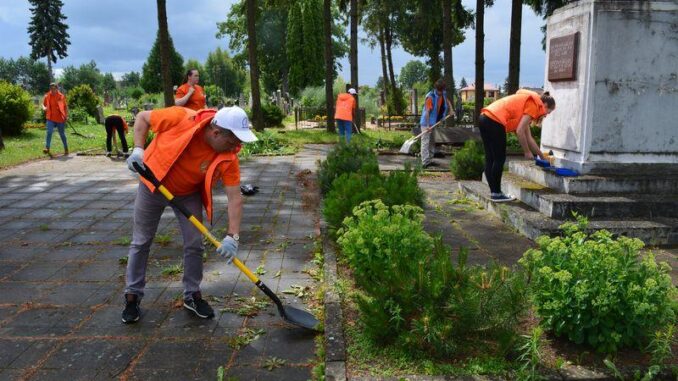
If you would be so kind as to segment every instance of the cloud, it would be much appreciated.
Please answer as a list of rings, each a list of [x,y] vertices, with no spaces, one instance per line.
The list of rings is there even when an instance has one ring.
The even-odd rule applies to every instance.
[[[64,2],[63,12],[67,17],[71,44],[68,49],[68,57],[57,62],[56,69],[71,65],[77,66],[94,60],[102,72],[113,72],[117,74],[132,71],[140,71],[156,38],[157,26],[156,4],[152,1],[122,0],[69,0]],[[203,0],[195,2],[167,1],[169,29],[176,48],[185,59],[191,58],[204,61],[208,53],[219,47],[228,50],[228,40],[215,38],[217,30],[216,23],[224,20],[234,0]],[[485,27],[486,82],[503,85],[507,74],[511,0],[496,0],[495,5],[486,10]],[[14,58],[30,54],[29,40],[27,30],[31,15],[27,1],[3,1],[0,8],[0,48],[3,58]],[[541,49],[542,34],[539,28],[544,22],[527,7],[523,7],[523,19],[521,60],[521,84],[542,85],[544,76],[544,53]],[[466,41],[453,49],[454,71],[457,82],[464,76],[468,82],[473,82],[475,67],[475,30],[466,30]],[[361,83],[374,85],[381,74],[379,48],[371,49],[364,42],[359,45],[359,74]],[[425,57],[414,57],[398,46],[393,52],[394,68],[397,74],[409,60],[418,59],[425,61]],[[351,79],[347,57],[341,61],[343,69],[340,75],[345,79]],[[475,0],[464,0],[465,7],[474,8]]]

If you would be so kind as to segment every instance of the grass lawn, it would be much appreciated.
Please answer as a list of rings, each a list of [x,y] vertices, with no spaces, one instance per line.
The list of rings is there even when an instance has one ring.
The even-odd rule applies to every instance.
[[[257,155],[286,155],[293,154],[300,150],[304,144],[330,144],[339,142],[338,134],[328,132],[322,129],[286,130],[271,128],[259,135],[262,139],[256,148],[242,152],[242,156]],[[42,151],[45,143],[46,129],[42,128],[28,128],[19,136],[4,136],[5,149],[0,152],[0,169],[6,168],[37,159],[48,158]],[[66,126],[66,133],[71,154],[93,149],[97,149],[104,154],[106,133],[104,127],[90,120],[90,124],[80,123],[71,123],[75,130],[86,137],[75,135],[72,127]],[[353,135],[353,141],[380,149],[398,149],[412,135],[406,131],[377,131],[369,130],[362,133]],[[62,155],[63,147],[57,131],[52,136],[51,151],[53,155]],[[114,111],[106,107],[104,114],[109,115],[117,112],[128,120],[132,117],[125,111]],[[133,136],[132,125],[127,135],[128,144],[132,145]]]

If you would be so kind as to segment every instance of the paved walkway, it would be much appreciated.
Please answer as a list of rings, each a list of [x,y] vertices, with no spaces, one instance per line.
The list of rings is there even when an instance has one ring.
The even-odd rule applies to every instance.
[[[199,320],[181,308],[181,275],[163,275],[172,265],[181,265],[181,238],[173,212],[168,208],[162,218],[156,240],[166,242],[153,244],[149,263],[147,293],[142,303],[143,315],[139,324],[125,325],[120,322],[125,266],[118,261],[126,255],[131,232],[132,209],[137,183],[122,161],[112,161],[103,157],[72,156],[30,163],[0,173],[0,338],[0,379],[61,380],[127,379],[134,380],[199,380],[216,379],[219,366],[225,367],[226,380],[304,380],[309,378],[315,355],[314,334],[283,323],[272,303],[262,306],[268,299],[235,267],[227,265],[209,249],[204,271],[203,292],[217,312],[216,319]],[[316,160],[324,155],[325,147],[310,147],[294,157],[257,158],[242,164],[243,182],[260,186],[260,193],[245,200],[240,256],[252,270],[259,269],[261,279],[290,305],[304,306],[309,299],[282,291],[313,292],[315,281],[303,270],[312,266],[313,244],[319,231],[317,211],[303,210],[302,189],[294,176],[305,170],[315,170]],[[226,226],[225,197],[220,189],[215,194],[215,235],[222,235]],[[247,317],[220,309],[232,310],[263,307],[257,316]]]

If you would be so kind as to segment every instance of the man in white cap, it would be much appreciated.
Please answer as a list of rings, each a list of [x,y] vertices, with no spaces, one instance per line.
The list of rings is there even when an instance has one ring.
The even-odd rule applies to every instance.
[[[202,210],[204,206],[208,220],[212,223],[212,186],[220,179],[223,183],[228,199],[228,232],[217,252],[230,261],[237,255],[240,226],[242,215],[242,197],[240,193],[240,174],[237,154],[242,142],[248,143],[258,140],[250,129],[247,114],[239,107],[224,108],[220,110],[202,110],[198,112],[182,107],[168,108],[141,112],[136,117],[134,127],[134,139],[135,147],[127,161],[130,170],[135,171],[133,164],[148,167],[170,192],[198,219],[202,221]],[[148,180],[141,177],[134,207],[133,235],[129,250],[126,274],[125,303],[122,319],[123,323],[134,323],[140,319],[140,303],[144,293],[146,270],[149,252],[163,211],[169,203]],[[184,307],[201,318],[213,318],[214,311],[202,297],[200,287],[203,274],[202,255],[204,251],[201,233],[175,208],[184,244],[184,272],[182,280],[184,287]],[[144,149],[149,129],[155,133],[153,141]]]
[[[338,131],[340,138],[340,140],[345,137],[345,142],[350,144],[351,137],[353,116],[356,106],[356,101],[354,97],[357,93],[354,88],[349,88],[347,93],[340,93],[337,98],[334,118],[337,123]]]

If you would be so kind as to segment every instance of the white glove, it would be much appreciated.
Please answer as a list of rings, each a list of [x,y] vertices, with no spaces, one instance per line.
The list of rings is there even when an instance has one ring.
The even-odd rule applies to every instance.
[[[231,236],[226,236],[222,241],[220,247],[216,249],[218,254],[226,259],[228,264],[231,264],[233,260],[237,255],[238,246],[238,242]]]
[[[137,163],[140,167],[145,168],[143,161],[144,157],[144,149],[139,147],[135,147],[132,152],[130,156],[128,157],[127,162],[128,167],[132,172],[136,173],[137,171],[132,164]]]

